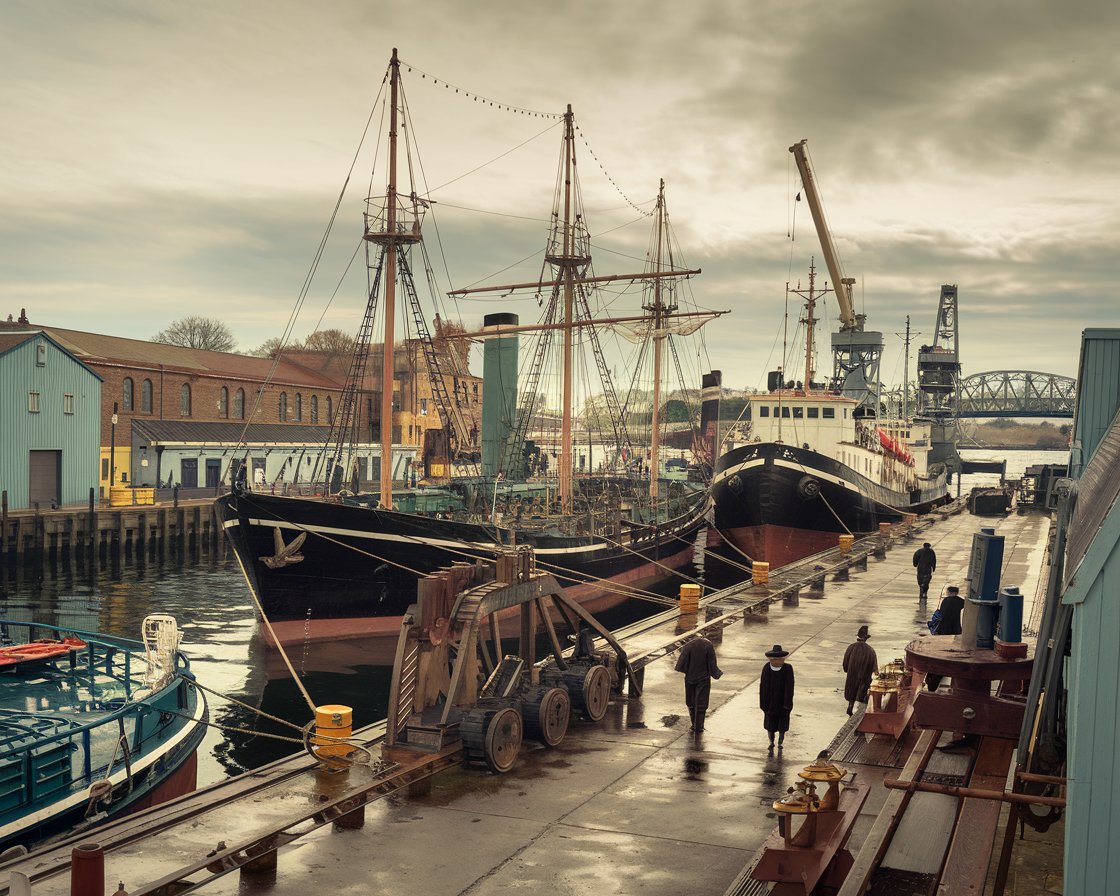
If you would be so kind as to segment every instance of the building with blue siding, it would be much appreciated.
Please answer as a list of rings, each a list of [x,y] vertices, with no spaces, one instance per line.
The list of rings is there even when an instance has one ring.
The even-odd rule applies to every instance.
[[[1076,500],[1066,542],[1062,603],[1073,610],[1069,662],[1069,705],[1064,892],[1068,894],[1100,894],[1116,892],[1120,871],[1120,767],[1120,587],[1120,335],[1120,330],[1086,330],[1083,336],[1070,474],[1077,477]]]
[[[0,490],[7,492],[9,509],[18,509],[87,503],[91,489],[98,485],[102,377],[42,330],[7,330],[0,331]]]

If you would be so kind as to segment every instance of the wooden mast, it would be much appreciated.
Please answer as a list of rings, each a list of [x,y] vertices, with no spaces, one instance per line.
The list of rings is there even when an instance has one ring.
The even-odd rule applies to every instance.
[[[814,346],[814,330],[816,321],[814,315],[816,297],[815,292],[815,267],[811,261],[809,276],[809,286],[806,304],[806,345],[804,390],[807,395],[811,390],[812,376],[813,372],[812,363],[812,357]]]
[[[560,450],[559,495],[562,514],[570,514],[572,509],[572,379],[572,362],[574,286],[575,241],[571,210],[572,172],[574,149],[573,118],[572,107],[568,104],[564,119],[565,125],[564,207],[563,288],[564,294],[563,369],[562,430]]]
[[[396,47],[391,58],[389,152],[388,182],[386,197],[385,287],[384,302],[384,327],[380,429],[381,443],[379,506],[391,510],[393,505],[392,486],[392,442],[395,306],[395,289],[397,253],[396,226],[396,186],[399,65]]]
[[[653,305],[651,309],[653,317],[654,357],[653,390],[653,402],[651,422],[651,446],[649,495],[656,514],[656,507],[659,496],[659,410],[661,395],[661,380],[662,352],[664,336],[662,332],[662,317],[664,309],[661,292],[661,281],[658,277],[653,284]],[[660,272],[662,265],[662,246],[664,222],[664,180],[660,179],[657,209],[655,271]]]

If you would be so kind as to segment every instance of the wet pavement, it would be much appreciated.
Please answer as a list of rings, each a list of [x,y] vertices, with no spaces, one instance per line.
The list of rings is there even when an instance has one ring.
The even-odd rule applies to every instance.
[[[913,541],[902,541],[866,569],[826,582],[822,592],[804,592],[725,628],[714,637],[723,677],[714,683],[705,733],[690,735],[681,676],[672,670],[672,656],[647,665],[642,698],[614,700],[602,724],[574,724],[564,742],[552,749],[524,747],[515,769],[503,776],[460,768],[441,773],[426,796],[397,795],[367,806],[364,828],[316,832],[281,851],[271,893],[302,893],[329,880],[332,893],[410,891],[432,894],[497,894],[519,889],[554,894],[724,892],[776,826],[770,806],[847,721],[840,660],[860,625],[867,623],[880,663],[902,656],[906,643],[923,632],[942,586],[964,581],[973,534],[989,524],[1006,537],[1004,584],[1018,584],[1028,596],[1035,593],[1049,526],[1047,517],[1030,515],[990,519],[961,514],[933,523]],[[764,652],[777,642],[790,652],[797,683],[791,727],[783,750],[769,755],[756,696]],[[911,555],[924,539],[930,541],[940,556],[929,602],[918,602]],[[861,772],[872,790],[850,842],[855,852],[886,798],[886,791],[868,768]],[[206,887],[211,892],[237,892],[245,886],[233,874]],[[632,653],[665,638],[664,631],[626,645]]]
[[[526,743],[514,768],[504,776],[458,766],[436,776],[427,795],[399,793],[367,805],[361,829],[321,828],[280,849],[276,871],[253,877],[230,874],[206,885],[206,892],[300,894],[326,885],[332,893],[497,894],[519,889],[552,894],[623,893],[661,894],[724,893],[777,826],[769,804],[797,780],[796,775],[850,723],[843,694],[842,654],[862,624],[868,625],[880,665],[903,655],[905,644],[922,634],[944,585],[963,584],[973,534],[986,525],[1006,536],[1004,584],[1017,584],[1028,597],[1024,618],[1028,620],[1044,557],[1050,519],[1033,514],[984,519],[960,514],[936,520],[911,540],[899,539],[882,559],[869,559],[867,568],[829,577],[819,591],[805,591],[745,616],[712,635],[723,677],[714,682],[705,733],[690,735],[681,676],[673,671],[674,653],[647,666],[641,698],[615,698],[601,724],[574,723],[560,746],[548,749]],[[766,650],[778,643],[788,650],[797,681],[791,727],[783,749],[770,754],[758,704],[758,682]],[[888,795],[881,778],[898,776],[897,766],[860,767],[860,782],[869,785],[869,796],[848,846],[856,853]],[[911,556],[922,541],[931,541],[939,557],[929,602],[919,601]],[[693,619],[674,620],[625,644],[632,656],[665,641]],[[107,875],[134,893],[144,881],[144,870],[124,864],[108,855]],[[223,838],[231,844],[244,839],[234,824]],[[315,805],[319,796],[309,793],[306,805]]]

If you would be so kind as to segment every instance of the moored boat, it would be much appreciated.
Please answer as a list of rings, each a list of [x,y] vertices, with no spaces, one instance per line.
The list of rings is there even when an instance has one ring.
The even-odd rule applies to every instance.
[[[0,621],[8,655],[20,655],[20,645],[34,645],[34,651],[0,671],[0,850],[19,845],[30,847],[48,838],[174,798],[195,788],[196,752],[207,724],[207,704],[179,647],[180,636],[173,617],[151,615],[144,620],[142,643],[30,622]]]
[[[892,418],[884,416],[878,376],[883,334],[864,329],[865,316],[855,313],[851,290],[854,280],[844,277],[821,204],[803,140],[789,149],[795,156],[839,306],[841,327],[832,337],[833,371],[827,384],[814,382],[814,306],[825,290],[816,290],[815,269],[810,267],[808,290],[788,289],[806,300],[804,380],[787,380],[784,368],[769,373],[767,392],[749,397],[749,427],[736,426],[716,466],[712,486],[715,530],[748,558],[778,567],[837,545],[838,536],[874,533],[882,523],[897,523],[907,514],[921,514],[949,500],[946,465],[931,462],[931,420]]]
[[[349,630],[397,636],[401,617],[415,597],[417,579],[445,565],[491,559],[502,544],[533,544],[538,565],[556,574],[571,595],[597,610],[620,602],[687,565],[709,504],[707,482],[664,476],[659,450],[660,367],[671,336],[691,334],[718,312],[679,312],[670,281],[699,273],[673,264],[662,183],[654,213],[656,239],[645,272],[597,277],[591,272],[590,239],[575,179],[575,123],[570,107],[564,116],[561,168],[569,173],[558,185],[542,274],[535,282],[485,288],[505,294],[523,289],[536,293],[544,310],[539,324],[520,326],[515,314],[488,315],[483,333],[458,332],[456,338],[486,341],[486,368],[498,372],[484,385],[481,440],[460,411],[427,331],[412,272],[424,262],[422,220],[434,204],[420,188],[397,189],[397,169],[390,167],[386,195],[368,201],[363,237],[372,287],[348,382],[321,465],[324,499],[273,496],[242,482],[216,502],[216,511],[273,637],[283,643],[337,638]],[[447,457],[425,468],[450,471],[474,464],[469,476],[430,478],[433,487],[395,488],[389,463],[380,465],[380,489],[374,494],[353,494],[353,441],[363,409],[371,417],[374,402],[361,402],[376,303],[387,310],[400,290],[425,350],[434,403],[444,427],[438,440]],[[576,474],[573,387],[581,366],[572,359],[573,340],[591,346],[600,376],[608,371],[595,329],[605,326],[625,329],[634,340],[653,349],[652,419],[648,452],[625,433],[629,396],[619,397],[607,383],[604,393],[615,457],[630,459],[621,469],[589,470]],[[549,376],[545,356],[554,333],[562,340],[560,412],[554,465],[532,443],[538,389]],[[590,301],[597,283],[643,283],[641,314],[597,320]],[[400,65],[395,53],[389,66],[389,159],[395,161]],[[539,333],[524,382],[517,377],[518,335]],[[393,314],[385,314],[382,383],[392,381]],[[393,390],[379,388],[382,421],[393,418]],[[392,426],[370,425],[380,430],[382,458],[392,456]],[[455,297],[482,290],[453,290]]]

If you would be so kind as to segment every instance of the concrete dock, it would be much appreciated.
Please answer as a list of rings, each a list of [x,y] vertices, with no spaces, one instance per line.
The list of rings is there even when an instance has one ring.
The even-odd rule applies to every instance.
[[[861,624],[868,624],[880,664],[902,656],[906,644],[923,634],[944,585],[964,583],[972,535],[988,525],[1005,537],[1003,584],[1017,584],[1028,597],[1024,617],[1028,625],[1046,558],[1050,518],[1037,513],[978,518],[962,513],[935,517],[913,538],[897,538],[884,557],[825,580],[822,588],[802,591],[743,615],[711,635],[724,676],[714,683],[705,733],[690,734],[681,676],[673,671],[673,652],[645,666],[642,697],[614,699],[602,723],[573,723],[561,745],[548,749],[526,742],[514,770],[502,776],[454,765],[432,778],[430,791],[420,796],[402,790],[367,805],[362,827],[326,826],[305,834],[279,850],[276,869],[250,876],[227,875],[205,884],[208,893],[237,893],[249,888],[294,895],[328,884],[333,893],[418,892],[428,894],[497,894],[519,889],[556,894],[619,893],[767,893],[765,885],[748,883],[740,876],[777,824],[770,804],[797,780],[796,774],[830,744],[851,743],[840,658]],[[758,680],[767,650],[776,643],[789,651],[797,682],[791,728],[782,751],[769,754],[758,703]],[[880,750],[876,763],[858,766],[857,777],[870,790],[848,846],[855,854],[889,796],[882,778],[897,777],[907,757],[903,750]],[[108,892],[119,879],[133,895],[166,873],[126,846],[106,855]],[[287,792],[282,800],[294,817],[340,792],[347,776],[358,782],[368,770],[355,769],[342,775],[319,775],[320,793]],[[939,556],[929,601],[919,602],[911,556],[922,541],[931,541]],[[249,805],[226,812],[222,841],[241,843],[271,807]],[[682,616],[625,642],[631,657],[654,649],[698,618]],[[34,893],[69,892],[68,875],[60,874],[34,885]],[[198,844],[170,841],[164,845],[168,862],[197,853]],[[2,868],[34,872],[35,857]]]

